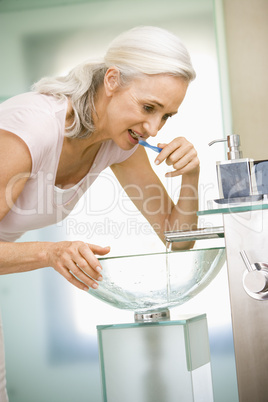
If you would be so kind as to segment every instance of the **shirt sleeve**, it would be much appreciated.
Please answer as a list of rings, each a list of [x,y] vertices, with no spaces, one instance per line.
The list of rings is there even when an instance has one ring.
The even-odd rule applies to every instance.
[[[50,113],[38,108],[25,108],[23,106],[19,107],[0,108],[0,128],[13,133],[22,139],[26,144],[30,152],[32,160],[32,170],[31,175],[33,176],[37,174],[41,167],[43,158],[50,152],[52,147],[55,143],[57,138],[56,133],[58,129],[58,125],[55,117]]]

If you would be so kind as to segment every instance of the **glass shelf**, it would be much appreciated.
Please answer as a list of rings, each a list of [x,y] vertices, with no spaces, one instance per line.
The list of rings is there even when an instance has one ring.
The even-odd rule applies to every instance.
[[[226,205],[223,207],[219,207],[197,212],[197,215],[200,216],[215,214],[226,214],[231,213],[246,212],[251,211],[268,209],[268,203],[262,203],[261,201],[261,203],[241,205],[234,205],[230,204]]]

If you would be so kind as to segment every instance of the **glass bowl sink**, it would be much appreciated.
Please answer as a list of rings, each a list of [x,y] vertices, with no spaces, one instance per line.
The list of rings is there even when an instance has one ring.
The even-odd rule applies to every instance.
[[[96,290],[90,289],[89,293],[95,297],[111,305],[121,309],[125,309],[140,313],[144,313],[176,306],[184,303],[192,298],[207,286],[216,276],[225,262],[225,248],[208,248],[204,249],[198,249],[159,253],[116,257],[98,258],[103,268],[103,281],[99,283],[99,288]]]

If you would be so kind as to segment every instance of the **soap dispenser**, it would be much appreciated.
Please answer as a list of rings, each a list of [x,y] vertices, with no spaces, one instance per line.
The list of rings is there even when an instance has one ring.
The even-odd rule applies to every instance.
[[[227,142],[228,147],[227,156],[228,160],[219,162],[216,163],[217,175],[220,199],[214,201],[221,203],[225,203],[244,201],[245,196],[251,198],[255,193],[255,181],[253,171],[253,166],[254,162],[253,159],[243,158],[242,152],[240,149],[240,136],[235,134],[228,135],[226,139],[220,139],[212,141],[208,145],[210,146],[218,142]]]

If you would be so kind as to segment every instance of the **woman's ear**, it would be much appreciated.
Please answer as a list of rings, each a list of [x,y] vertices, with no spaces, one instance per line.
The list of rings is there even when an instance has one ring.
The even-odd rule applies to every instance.
[[[112,95],[118,88],[120,84],[119,82],[120,78],[120,74],[119,70],[115,67],[110,67],[106,72],[104,79],[104,85],[105,91],[107,96],[112,96]]]

